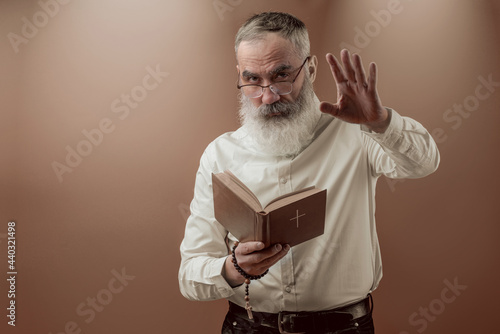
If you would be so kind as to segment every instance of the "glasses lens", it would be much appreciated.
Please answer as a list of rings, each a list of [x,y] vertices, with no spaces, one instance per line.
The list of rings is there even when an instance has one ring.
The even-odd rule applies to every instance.
[[[272,91],[277,94],[282,95],[290,94],[292,90],[292,83],[290,82],[278,82],[271,85],[271,87]]]
[[[245,86],[241,88],[244,94],[248,97],[253,98],[261,96],[263,91],[262,87],[258,86]]]

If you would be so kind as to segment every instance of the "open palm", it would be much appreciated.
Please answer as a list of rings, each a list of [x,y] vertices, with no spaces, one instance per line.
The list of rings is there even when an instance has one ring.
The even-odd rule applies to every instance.
[[[375,63],[370,63],[369,74],[369,78],[366,77],[362,64],[361,57],[356,54],[351,56],[348,51],[344,49],[341,53],[342,66],[332,54],[327,54],[326,58],[336,82],[337,90],[337,102],[333,104],[329,102],[322,102],[320,106],[321,111],[332,115],[346,122],[366,125],[371,129],[378,132],[383,132],[387,128],[389,120],[388,111],[383,107],[377,92],[376,86],[377,80],[377,68]]]

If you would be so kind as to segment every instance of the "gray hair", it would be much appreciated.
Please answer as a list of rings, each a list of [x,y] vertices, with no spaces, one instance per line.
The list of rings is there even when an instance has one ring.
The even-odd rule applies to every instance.
[[[255,41],[263,38],[268,33],[277,33],[282,37],[292,42],[295,47],[295,52],[299,58],[305,58],[310,55],[310,45],[308,33],[305,24],[300,20],[291,14],[279,12],[265,12],[263,13],[257,14],[248,19],[241,27],[236,35],[235,42],[235,51],[237,55],[239,46],[242,41]]]

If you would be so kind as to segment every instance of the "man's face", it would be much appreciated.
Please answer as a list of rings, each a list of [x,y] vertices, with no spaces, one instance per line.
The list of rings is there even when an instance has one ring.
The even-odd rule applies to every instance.
[[[264,39],[253,42],[241,42],[237,56],[240,75],[240,85],[255,84],[266,86],[279,81],[285,81],[292,82],[298,73],[290,94],[282,95],[275,94],[268,88],[264,89],[263,95],[257,98],[250,98],[241,93],[240,98],[241,107],[239,112],[243,127],[252,136],[259,148],[260,152],[268,153],[279,156],[292,156],[297,154],[312,140],[315,126],[321,114],[318,108],[312,85],[315,69],[315,57],[300,73],[299,70],[304,61],[296,56],[292,43],[272,33],[267,35]],[[306,74],[306,68],[312,71]]]
[[[251,84],[257,84],[262,86],[266,86],[279,81],[287,81],[291,82],[297,74],[305,59],[299,59],[294,51],[294,45],[289,41],[274,33],[269,33],[262,39],[254,41],[242,41],[239,46],[237,56],[240,85]],[[293,85],[292,92],[286,95],[279,95],[272,92],[269,88],[265,88],[262,96],[250,99],[255,107],[259,107],[265,104],[269,105],[278,101],[283,102],[294,102],[297,98],[302,87],[306,70],[304,67],[300,72]]]

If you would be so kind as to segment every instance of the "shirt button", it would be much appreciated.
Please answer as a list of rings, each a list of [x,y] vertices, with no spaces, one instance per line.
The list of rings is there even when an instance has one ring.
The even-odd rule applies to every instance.
[[[286,177],[282,177],[280,180],[280,181],[282,184],[286,184],[288,180],[287,179]]]
[[[292,290],[293,289],[289,286],[286,286],[285,291],[288,293],[290,293]]]

